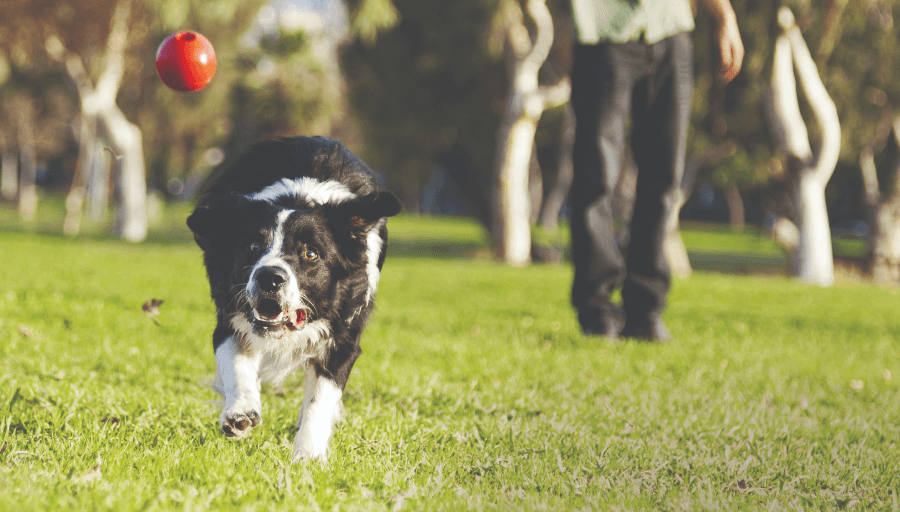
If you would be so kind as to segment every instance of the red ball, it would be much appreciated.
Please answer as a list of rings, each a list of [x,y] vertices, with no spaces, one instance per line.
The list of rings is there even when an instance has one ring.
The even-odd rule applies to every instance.
[[[174,34],[165,39],[158,49],[157,53],[156,66],[159,76],[168,87],[178,91],[196,91],[206,86],[214,76],[216,68],[216,56],[212,44],[202,35],[196,32],[188,31],[182,31]]]

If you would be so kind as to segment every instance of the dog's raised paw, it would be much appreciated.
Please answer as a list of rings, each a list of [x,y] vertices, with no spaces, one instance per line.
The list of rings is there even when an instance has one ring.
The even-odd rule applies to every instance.
[[[249,432],[251,428],[258,426],[262,422],[260,414],[255,410],[238,411],[233,408],[222,412],[221,425],[221,429],[224,435],[228,437],[239,438],[245,437]]]

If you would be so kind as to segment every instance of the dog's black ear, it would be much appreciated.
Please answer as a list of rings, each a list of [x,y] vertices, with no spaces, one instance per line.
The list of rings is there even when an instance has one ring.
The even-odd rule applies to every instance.
[[[377,192],[372,194],[355,198],[349,201],[336,205],[327,205],[323,207],[331,223],[339,229],[343,228],[347,230],[352,238],[360,238],[365,235],[373,225],[377,223],[380,219],[397,215],[401,210],[400,202],[394,195],[388,192]]]
[[[196,242],[205,252],[215,245],[226,242],[232,238],[240,231],[239,227],[246,216],[249,200],[241,196],[226,194],[214,194],[204,198],[187,220],[188,227],[192,230]]]

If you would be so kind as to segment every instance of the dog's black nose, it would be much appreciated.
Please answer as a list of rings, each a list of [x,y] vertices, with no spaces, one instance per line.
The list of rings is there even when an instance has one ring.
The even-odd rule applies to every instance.
[[[263,267],[256,272],[256,280],[258,285],[262,290],[270,292],[277,291],[288,279],[287,273],[282,268],[276,267]]]

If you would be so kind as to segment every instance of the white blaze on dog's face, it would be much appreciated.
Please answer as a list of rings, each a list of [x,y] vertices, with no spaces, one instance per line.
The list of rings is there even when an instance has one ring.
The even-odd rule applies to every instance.
[[[243,235],[237,245],[235,257],[235,273],[246,277],[235,284],[245,286],[243,294],[247,307],[244,311],[252,325],[254,333],[263,337],[280,337],[286,332],[300,329],[319,315],[318,308],[328,307],[330,286],[334,278],[345,273],[338,249],[321,211],[280,209],[274,212],[265,224],[251,227]]]
[[[249,249],[251,253],[263,253],[253,266],[245,288],[253,316],[252,321],[256,324],[264,326],[270,324],[277,327],[286,324],[291,327],[298,327],[301,320],[305,321],[306,313],[301,313],[302,297],[296,274],[284,257],[285,223],[294,210],[285,209],[277,213],[274,227],[267,245],[265,239],[250,242]]]

